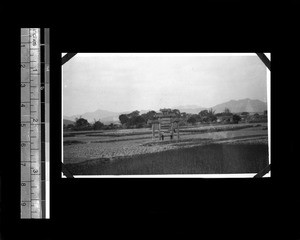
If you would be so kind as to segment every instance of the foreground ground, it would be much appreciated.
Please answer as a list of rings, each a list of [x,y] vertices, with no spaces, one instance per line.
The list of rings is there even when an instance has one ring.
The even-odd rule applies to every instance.
[[[185,173],[189,174],[204,173],[237,173],[256,172],[265,167],[268,163],[268,151],[267,124],[229,124],[231,125],[206,126],[182,129],[180,133],[180,140],[178,141],[176,137],[172,140],[167,136],[164,141],[153,140],[150,129],[118,130],[110,131],[64,133],[64,162],[70,171],[74,174],[155,174],[177,174]]]

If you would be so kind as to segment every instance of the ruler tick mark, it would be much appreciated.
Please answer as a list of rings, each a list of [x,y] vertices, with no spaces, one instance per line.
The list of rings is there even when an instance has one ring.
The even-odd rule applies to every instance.
[[[42,193],[40,187],[42,189],[44,182],[41,182],[42,168],[44,165],[39,146],[44,140],[39,138],[43,129],[39,120],[40,116],[34,116],[40,112],[39,107],[46,107],[41,104],[40,93],[40,86],[44,87],[42,77],[48,77],[41,74],[40,70],[43,69],[47,72],[49,67],[46,63],[41,64],[46,60],[40,59],[42,55],[40,52],[45,50],[40,46],[44,45],[46,49],[47,45],[40,41],[40,28],[25,28],[21,30],[21,34],[25,31],[29,32],[29,41],[23,41],[21,36],[22,45],[21,58],[27,57],[29,59],[22,62],[25,67],[23,70],[27,71],[29,77],[28,82],[24,79],[20,79],[22,84],[26,84],[30,99],[26,99],[23,103],[28,103],[28,105],[21,105],[21,110],[22,118],[25,117],[29,117],[28,121],[21,121],[21,135],[23,132],[27,138],[29,130],[29,141],[20,141],[23,142],[30,142],[30,144],[26,144],[29,148],[29,152],[26,159],[31,161],[20,161],[23,165],[28,166],[30,182],[25,184],[29,186],[28,194],[21,191],[21,198],[26,198],[27,194],[31,200],[29,205],[28,203],[29,211],[25,211],[23,205],[21,211],[21,218],[40,218],[45,216],[43,205],[44,203]],[[21,168],[24,174],[27,174],[21,164]],[[34,169],[38,169],[38,173],[34,173]],[[21,95],[23,98],[24,91],[21,91]],[[21,178],[26,176],[21,173]],[[27,107],[30,112],[25,111]],[[47,84],[45,94],[47,94]],[[40,175],[36,177],[33,175]],[[44,115],[44,112],[40,113]],[[24,148],[22,148],[23,153]],[[36,166],[36,168],[32,167]]]

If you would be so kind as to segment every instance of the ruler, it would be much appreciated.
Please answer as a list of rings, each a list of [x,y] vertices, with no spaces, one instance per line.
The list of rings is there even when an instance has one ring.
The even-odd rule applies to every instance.
[[[47,57],[45,57],[45,47],[47,44],[41,42],[41,37],[45,39],[45,32],[41,32],[41,28],[22,28],[21,31],[21,117],[21,197],[20,201],[21,205],[21,218],[46,218],[46,198],[45,194],[46,188],[46,183],[49,179],[48,175],[46,179],[46,173],[49,158],[47,158],[49,147],[47,139],[49,139],[49,131],[46,117],[48,121],[50,117],[46,114],[49,110],[47,89],[49,91],[49,63]]]

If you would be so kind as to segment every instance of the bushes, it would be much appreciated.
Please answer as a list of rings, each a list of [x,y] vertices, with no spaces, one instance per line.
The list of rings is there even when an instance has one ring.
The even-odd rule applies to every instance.
[[[64,125],[64,130],[67,131],[82,131],[101,130],[108,130],[121,128],[123,127],[112,123],[108,125],[103,124],[100,120],[96,121],[96,120],[93,121],[95,122],[91,124],[85,119],[80,117],[75,119],[75,124]]]
[[[252,119],[247,122],[251,123],[263,123],[267,122],[267,119]]]
[[[232,117],[233,123],[238,123],[241,119],[242,118],[238,115],[234,114]]]

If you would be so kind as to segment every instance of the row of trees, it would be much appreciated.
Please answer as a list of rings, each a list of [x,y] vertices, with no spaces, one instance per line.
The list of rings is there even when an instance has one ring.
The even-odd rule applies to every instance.
[[[231,111],[226,107],[223,112],[219,113],[215,113],[214,109],[203,110],[196,114],[188,114],[184,112],[181,113],[178,109],[171,109],[170,111],[182,119],[181,125],[184,125],[188,123],[193,124],[197,122],[204,123],[209,123],[216,122],[219,117],[224,117],[225,121],[229,121],[233,123],[237,123],[241,120],[241,116],[244,117],[250,116],[248,112],[244,112],[239,115],[231,113]],[[154,120],[156,112],[152,110],[146,113],[140,115],[140,112],[136,110],[128,114],[121,114],[119,117],[120,123],[122,124],[122,128],[135,128],[150,127],[148,120]],[[75,124],[64,125],[64,129],[69,130],[81,131],[86,130],[104,130],[120,128],[120,126],[112,123],[108,125],[103,124],[100,120],[94,120],[94,123],[91,124],[85,119],[81,117],[75,119]],[[267,111],[265,111],[263,115],[267,115]]]
[[[121,114],[119,117],[119,119],[123,127],[128,128],[135,128],[148,127],[152,126],[147,122],[150,120],[154,120],[156,119],[155,114],[157,114],[157,112],[153,110],[146,112],[148,113],[140,114],[140,112],[136,110],[128,114]],[[177,109],[171,109],[170,112],[175,114],[177,118],[178,117],[183,117],[185,118],[189,115],[185,113],[179,113],[181,112]]]
[[[188,114],[184,112],[181,113],[178,109],[171,109],[170,112],[175,114],[177,116],[175,117],[179,117],[183,120],[180,125],[184,125],[188,123],[195,124],[196,122],[207,123],[211,123],[216,121],[218,117],[232,117],[234,123],[238,123],[241,119],[240,115],[233,114],[228,108],[224,108],[226,109],[221,113],[219,113],[215,114],[215,110],[211,109],[205,110],[200,111],[198,114]],[[119,119],[123,127],[128,128],[134,128],[149,127],[148,120],[154,120],[156,112],[152,110],[146,113],[140,115],[140,111],[134,111],[128,114],[120,114]],[[244,114],[250,114],[245,112]]]
[[[153,116],[157,113],[154,111],[150,111],[146,113],[140,115],[140,112],[136,110],[129,114],[121,114],[119,117],[119,119],[122,125],[127,128],[139,128],[149,126],[148,124],[148,120],[152,120],[156,117]]]
[[[193,124],[197,122],[212,122],[216,120],[217,118],[215,114],[215,111],[211,109],[207,110],[203,110],[197,114],[194,114],[188,118],[187,122]]]
[[[220,117],[227,117],[228,120],[232,119],[233,124],[234,123],[238,123],[241,119],[241,118],[239,115],[231,113],[231,111],[227,108],[225,108],[223,112],[215,114],[215,110],[213,110],[212,108],[208,110],[203,110],[196,114],[191,115],[187,120],[188,123],[196,124],[194,123],[198,122],[205,123],[209,123],[216,122],[219,116]],[[244,114],[250,114],[248,113],[244,112],[246,113]]]
[[[81,131],[94,130],[105,130],[114,129],[118,128],[118,126],[112,123],[108,125],[103,124],[100,120],[94,120],[94,123],[90,123],[85,119],[81,117],[75,119],[75,123],[73,124],[64,125],[64,129],[67,130]]]

